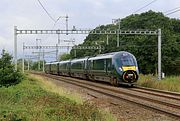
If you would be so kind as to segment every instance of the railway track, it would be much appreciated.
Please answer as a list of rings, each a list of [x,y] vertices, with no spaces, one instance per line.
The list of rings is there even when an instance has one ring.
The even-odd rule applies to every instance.
[[[64,77],[60,76],[52,75],[41,73],[34,73],[32,74],[36,74],[44,76],[58,80],[75,85],[81,87],[85,88],[89,90],[94,91],[99,93],[110,97],[116,99],[120,100],[124,100],[150,109],[154,109],[155,110],[175,117],[180,118],[180,94],[176,93],[166,92],[158,90],[153,90],[153,89],[137,87],[135,88],[119,88],[101,84],[89,81],[68,77]]]
[[[180,101],[180,93],[177,93],[168,91],[164,91],[156,89],[148,88],[137,86],[136,88],[132,88],[131,90],[143,93],[153,95],[162,97],[172,99],[179,101]]]

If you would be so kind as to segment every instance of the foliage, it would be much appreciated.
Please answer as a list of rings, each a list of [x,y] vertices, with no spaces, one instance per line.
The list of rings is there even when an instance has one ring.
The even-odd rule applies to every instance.
[[[29,63],[29,69],[32,70],[39,71],[39,63],[40,65],[40,71],[44,70],[43,69],[43,63],[42,59],[41,61],[36,61],[28,60],[24,59],[24,69],[27,70],[28,70],[28,63]],[[18,62],[18,69],[21,70],[22,70],[22,59],[18,59],[17,64]],[[47,61],[44,62],[45,64],[46,62]],[[29,61],[29,62],[28,62],[28,61]]]
[[[18,69],[21,70],[22,70],[22,59],[18,59],[17,61]],[[28,60],[24,59],[24,66],[25,70],[27,70]],[[32,60],[29,60],[30,67],[31,69],[33,64]]]
[[[160,81],[157,81],[156,77],[155,77],[152,75],[140,75],[139,82],[138,80],[138,85],[145,87],[153,88],[158,89],[165,90],[169,91],[180,92],[180,83],[179,79],[180,81],[180,76],[173,76],[167,77],[164,79]]]
[[[142,30],[140,29],[155,30],[161,28],[162,32],[162,71],[166,73],[167,74],[180,74],[180,33],[179,35],[180,27],[180,20],[175,19],[171,19],[165,16],[161,13],[157,13],[152,11],[148,11],[148,12],[140,14],[131,15],[125,18],[121,19],[121,30]],[[109,45],[106,45],[106,36],[102,35],[88,35],[85,40],[84,43],[79,45],[80,46],[92,46],[96,43],[94,42],[98,42],[105,41],[101,45],[105,47],[105,49],[100,53],[104,53],[118,51],[126,51],[130,52],[136,56],[139,65],[140,71],[140,72],[144,74],[153,73],[157,73],[157,36],[133,35],[120,35],[120,47],[117,47],[117,39],[116,35],[109,35]],[[91,56],[99,54],[99,50],[88,50],[80,51],[82,50],[77,50],[77,58],[88,56]],[[108,30],[114,30],[118,29],[118,25],[117,25],[110,24],[105,26],[103,25],[95,29]],[[71,57],[75,57],[72,49],[71,53]]]
[[[78,94],[78,93],[70,91],[70,90],[63,87],[59,87],[58,85],[54,84],[52,79],[44,77],[39,75],[29,74],[28,77],[29,78],[32,80],[34,80],[40,83],[38,84],[45,90],[49,92],[52,92],[65,97],[69,98],[69,99],[74,101],[79,104],[83,104],[83,100],[81,96],[81,95]]]
[[[94,120],[92,121],[99,120],[105,120],[100,112],[97,108],[97,107],[93,105],[88,103],[78,104],[75,102],[63,96],[58,96],[60,95],[50,92],[49,92],[43,89],[36,80],[31,78],[27,78],[17,85],[16,86],[12,86],[8,88],[4,88],[4,87],[0,89],[0,120],[26,120],[30,121],[31,120],[45,121],[61,120],[66,121],[70,120],[79,121]]]
[[[44,61],[35,61],[37,62],[33,62],[31,68],[33,70],[39,70],[39,63],[40,65],[40,69],[42,72],[43,62]]]
[[[3,50],[1,55],[2,57],[0,59],[0,78],[1,76],[0,81],[0,86],[8,86],[16,84],[20,82],[22,78],[22,74],[18,71],[15,71],[14,66],[13,64],[12,66],[12,56],[10,55],[6,52],[4,51],[6,50]]]
[[[59,60],[63,61],[66,60],[71,59],[71,55],[66,53],[63,54],[59,56]]]

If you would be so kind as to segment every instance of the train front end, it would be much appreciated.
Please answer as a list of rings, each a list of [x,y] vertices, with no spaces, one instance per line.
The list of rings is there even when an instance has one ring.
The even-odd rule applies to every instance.
[[[120,84],[125,84],[133,86],[135,83],[136,85],[137,79],[138,81],[139,72],[137,62],[135,56],[128,52],[124,52],[123,50],[123,52],[116,54],[114,60],[115,66],[118,77],[118,79]]]

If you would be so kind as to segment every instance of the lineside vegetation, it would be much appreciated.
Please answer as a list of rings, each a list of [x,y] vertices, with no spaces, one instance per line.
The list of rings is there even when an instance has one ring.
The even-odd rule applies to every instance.
[[[145,87],[153,88],[158,89],[170,91],[176,92],[180,92],[180,76],[171,76],[167,77],[164,79],[160,81],[157,81],[157,76],[149,75],[151,74],[147,75],[143,75],[141,74],[139,79],[138,81],[138,85]]]
[[[180,33],[179,35],[180,29],[180,20],[178,19],[169,18],[162,13],[158,12],[155,12],[150,10],[150,11],[144,13],[138,14],[133,14],[121,19],[120,25],[122,30],[156,30],[161,27],[162,33],[162,72],[163,72],[167,75],[180,75]],[[137,59],[139,67],[140,73],[145,74],[156,74],[157,68],[158,67],[157,62],[157,54],[158,56],[157,49],[157,37],[155,36],[151,36],[129,35],[120,35],[120,45],[121,46],[117,47],[117,36],[115,35],[109,35],[109,45],[106,44],[107,36],[101,35],[95,35],[89,34],[86,38],[83,43],[78,45],[79,46],[94,46],[96,42],[97,43],[106,48],[100,52],[102,53],[122,51],[126,51],[132,53]],[[99,54],[99,50],[76,50],[76,57],[75,57],[74,50],[71,50],[71,58],[78,58],[89,56],[91,56]],[[113,24],[110,24],[106,25],[102,25],[95,28],[97,30],[114,30],[118,29],[119,25],[119,24],[115,25]]]
[[[17,84],[18,83],[21,81],[23,76],[22,75],[19,71],[15,71],[14,66],[12,63],[12,56],[4,50],[2,50],[2,52],[0,60],[0,87],[2,86],[6,86],[6,87]]]
[[[71,99],[64,96],[59,96],[61,95],[55,91],[60,91],[56,89],[58,88],[54,88],[55,86],[49,83],[46,82],[42,83],[42,80],[38,81],[37,78],[34,78],[31,76],[28,77],[25,77],[23,81],[15,86],[3,87],[0,88],[0,120],[26,120],[51,121],[56,120],[67,121],[71,120],[78,121],[105,120],[112,120],[114,119],[109,116],[111,115],[108,115],[109,117],[102,112],[94,105],[87,102],[81,102],[76,99],[76,100]],[[50,86],[47,86],[47,84],[50,84]],[[51,93],[49,90],[51,90],[52,89]]]

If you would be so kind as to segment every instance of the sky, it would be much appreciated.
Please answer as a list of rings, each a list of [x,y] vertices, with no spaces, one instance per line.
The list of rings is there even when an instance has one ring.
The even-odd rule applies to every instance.
[[[40,0],[43,5],[48,12],[55,20],[59,17],[68,15],[69,19],[68,23],[71,30],[74,25],[78,29],[92,29],[100,25],[104,25],[112,23],[112,19],[123,18],[132,14],[137,10],[141,8],[151,2],[153,0]],[[37,0],[1,0],[0,3],[0,50],[5,49],[13,55],[14,43],[14,26],[17,26],[18,29],[28,30],[29,29],[53,29],[54,22],[47,14]],[[18,58],[22,57],[22,51],[23,41],[27,45],[36,45],[36,38],[37,39],[41,39],[37,43],[43,45],[53,45],[57,44],[57,35],[18,35]],[[137,12],[137,14],[151,10],[159,12],[165,12],[175,8],[180,7],[180,0],[156,0],[155,2]],[[63,40],[70,40],[75,39],[75,44],[82,43],[86,35],[62,35],[59,37]],[[61,18],[55,25],[54,29],[65,29],[65,19]],[[175,13],[167,16],[173,18],[180,18],[180,11]],[[25,54],[31,54],[31,52],[36,50],[25,50]],[[69,44],[62,41],[60,45],[66,45]],[[65,52],[69,50],[62,50],[60,51]],[[71,42],[69,45],[73,45]]]

